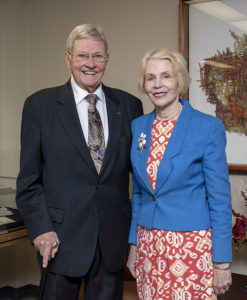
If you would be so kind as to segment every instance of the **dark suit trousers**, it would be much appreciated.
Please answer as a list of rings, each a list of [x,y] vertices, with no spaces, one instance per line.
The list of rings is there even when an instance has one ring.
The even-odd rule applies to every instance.
[[[123,288],[123,269],[118,272],[114,273],[108,271],[103,261],[99,245],[98,243],[97,245],[94,259],[90,268],[88,272],[82,279],[82,277],[75,278],[52,273],[50,272],[48,273],[44,297],[45,300],[78,300],[79,292],[82,281],[84,277],[85,282],[84,295],[84,300],[122,300]]]

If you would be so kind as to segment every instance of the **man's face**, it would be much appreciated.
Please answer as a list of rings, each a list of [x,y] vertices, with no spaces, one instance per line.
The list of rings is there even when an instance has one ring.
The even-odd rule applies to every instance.
[[[101,81],[104,74],[107,62],[107,55],[105,52],[104,42],[100,40],[88,39],[78,39],[80,40],[75,40],[72,51],[72,53],[65,52],[65,57],[67,65],[71,72],[76,82],[82,89],[86,90],[90,93],[93,93],[98,87]],[[102,57],[103,55],[106,59],[102,61],[98,61],[97,57]]]

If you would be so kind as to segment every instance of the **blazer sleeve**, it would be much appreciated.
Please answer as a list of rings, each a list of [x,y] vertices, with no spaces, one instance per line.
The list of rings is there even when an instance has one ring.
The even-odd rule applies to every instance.
[[[54,230],[52,223],[50,219],[46,203],[46,198],[44,189],[42,185],[42,165],[45,163],[42,159],[41,131],[38,114],[29,98],[24,105],[22,117],[21,134],[21,144],[20,167],[20,171],[17,180],[16,200],[17,206],[23,218],[31,240],[32,241],[40,234]]]
[[[140,209],[141,201],[141,191],[137,182],[134,172],[132,174],[132,214],[130,231],[129,238],[129,243],[134,244],[135,246],[137,239],[137,227],[138,217]]]
[[[211,128],[208,132],[207,144],[205,148],[204,157],[202,164],[203,173],[204,175],[208,200],[210,217],[212,226],[212,236],[213,258],[213,262],[231,262],[232,258],[232,217],[231,196],[228,169],[225,151],[226,141],[226,137],[224,127],[221,121],[215,118],[215,121],[211,124]]]
[[[129,238],[129,243],[132,244],[136,245],[137,237],[137,233],[138,217],[140,212],[141,200],[141,188],[140,188],[137,180],[135,174],[134,170],[132,173],[132,211],[131,222]],[[132,135],[134,135],[134,128],[136,121],[133,121],[132,124]],[[142,113],[142,105],[140,108],[140,113]],[[131,158],[134,159],[134,157]]]

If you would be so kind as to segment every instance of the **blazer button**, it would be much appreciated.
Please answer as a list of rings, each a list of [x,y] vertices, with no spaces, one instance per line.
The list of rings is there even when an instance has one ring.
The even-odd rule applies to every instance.
[[[154,201],[156,201],[155,196],[153,194],[152,199]]]

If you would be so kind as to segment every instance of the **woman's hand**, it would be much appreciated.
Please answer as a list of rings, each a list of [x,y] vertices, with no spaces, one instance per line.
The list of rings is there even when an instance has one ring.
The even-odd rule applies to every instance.
[[[231,271],[229,267],[229,263],[214,263],[213,276],[213,288],[216,294],[221,295],[225,293],[228,290],[232,283]]]
[[[136,251],[137,253],[136,247],[135,245],[131,245],[130,248],[129,256],[128,257],[127,266],[130,271],[131,275],[135,278],[136,278]]]

